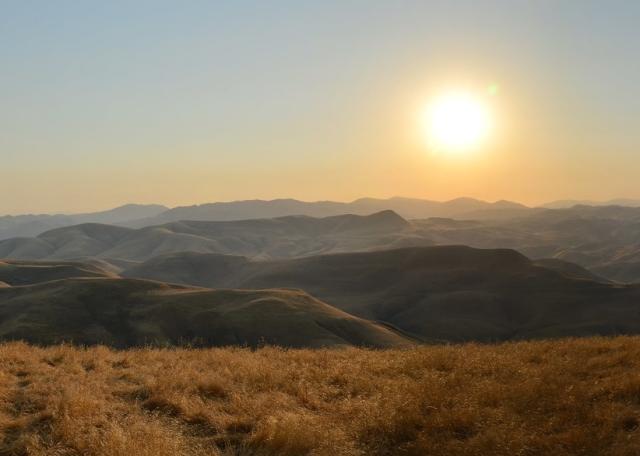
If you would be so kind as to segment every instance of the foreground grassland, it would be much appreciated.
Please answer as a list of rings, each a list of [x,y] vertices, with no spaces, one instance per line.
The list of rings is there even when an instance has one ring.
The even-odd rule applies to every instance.
[[[373,351],[357,349],[331,350],[234,349],[176,350],[145,349],[118,352],[103,347],[80,349],[67,346],[36,348],[18,343],[0,345],[0,455],[306,455],[567,455],[640,455],[640,338],[623,337],[488,345],[439,346],[400,350]]]

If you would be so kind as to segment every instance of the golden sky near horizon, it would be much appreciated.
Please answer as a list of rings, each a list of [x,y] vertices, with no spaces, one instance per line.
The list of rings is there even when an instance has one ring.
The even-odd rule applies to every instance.
[[[640,113],[640,33],[637,29],[640,7],[619,0],[604,7],[599,1],[527,2],[488,1],[479,9],[471,2],[331,2],[306,6],[284,1],[271,5],[211,5],[137,1],[129,5],[67,2],[47,6],[11,5],[0,20],[0,56],[10,70],[0,74],[0,120],[4,126],[1,138],[0,213],[94,211],[130,202],[180,205],[244,199],[290,197],[305,200],[350,200],[364,196],[379,197],[402,196],[441,200],[467,196],[488,200],[509,199],[532,205],[558,199],[640,198],[637,176],[640,166],[640,137],[636,129]],[[464,91],[489,112],[491,126],[481,139],[454,153],[425,141],[423,114],[428,105],[451,91]]]

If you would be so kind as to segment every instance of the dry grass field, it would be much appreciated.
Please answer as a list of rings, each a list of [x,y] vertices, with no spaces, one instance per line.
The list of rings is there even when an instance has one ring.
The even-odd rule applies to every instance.
[[[622,337],[480,345],[440,346],[378,351],[358,349],[327,350],[239,349],[141,349],[118,351],[101,347],[82,349],[65,346],[38,348],[19,343],[0,344],[0,455],[307,455],[636,455],[640,453],[640,338]]]

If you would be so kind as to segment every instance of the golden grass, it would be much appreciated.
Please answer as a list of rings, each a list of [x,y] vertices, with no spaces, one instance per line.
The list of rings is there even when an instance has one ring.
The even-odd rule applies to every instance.
[[[83,349],[64,346],[37,348],[19,343],[0,344],[0,455],[333,455],[640,455],[640,338],[622,337],[499,344],[426,347],[404,350],[375,351],[358,349],[332,350],[235,349],[171,350],[147,349],[116,351],[102,347]]]

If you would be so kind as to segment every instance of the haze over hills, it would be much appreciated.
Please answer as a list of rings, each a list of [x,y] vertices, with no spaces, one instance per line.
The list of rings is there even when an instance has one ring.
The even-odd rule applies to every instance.
[[[138,229],[133,229],[109,225],[85,224],[62,228],[46,232],[34,238],[16,238],[0,241],[0,258],[33,259],[73,259],[90,257],[134,261],[142,261],[161,254],[188,251],[237,254],[262,258],[278,258],[311,255],[320,253],[371,249],[408,245],[423,245],[430,240],[415,234],[413,225],[390,210],[366,216],[347,215],[327,217],[321,219],[304,216],[291,216],[269,219],[220,222],[185,221]]]
[[[512,250],[480,250],[462,246],[440,246],[407,248],[392,250],[326,255],[287,260],[255,261],[221,255],[186,253],[158,257],[122,272],[127,276],[214,287],[253,288],[289,287],[300,288],[330,304],[355,315],[392,324],[402,330],[428,341],[490,341],[549,337],[636,333],[640,332],[640,287],[615,285],[585,277],[576,277],[575,271],[545,267]]]
[[[367,216],[347,215],[316,218],[305,216],[288,216],[275,218],[220,222],[202,221],[182,221],[135,229],[111,225],[85,224],[52,230],[32,238],[16,238],[0,241],[0,258],[28,259],[107,260],[98,266],[116,272],[134,261],[144,261],[158,255],[188,251],[239,255],[261,259],[297,257],[330,253],[384,249],[413,246],[460,244],[483,248],[506,248],[515,249],[534,259],[554,258],[578,264],[607,279],[625,282],[640,282],[640,208],[616,206],[575,206],[567,209],[536,209],[514,216],[482,220],[461,220],[442,218],[407,220],[392,211],[385,211]]]
[[[617,198],[605,201],[583,200],[558,200],[543,204],[541,207],[552,209],[564,209],[579,205],[586,206],[617,206],[636,207],[640,207],[640,200],[636,199],[622,198]]]
[[[128,204],[109,210],[92,213],[66,215],[62,214],[19,215],[15,216],[6,215],[0,217],[0,239],[4,239],[19,236],[36,236],[41,233],[55,228],[84,223],[122,224],[141,218],[153,217],[168,209],[164,206],[155,204],[146,205],[134,204]]]
[[[411,222],[417,227],[421,227],[423,235],[428,235],[434,244],[447,244],[456,243],[485,248],[503,247],[516,249],[532,258],[556,258],[579,264],[597,274],[612,280],[624,282],[640,282],[640,208],[616,206],[575,206],[571,208],[539,211],[527,216],[495,221],[460,221],[444,219],[435,219]]]
[[[35,236],[51,229],[83,223],[94,223],[113,224],[136,228],[183,220],[226,221],[279,217],[293,215],[306,215],[314,217],[321,217],[350,214],[365,215],[386,210],[392,210],[407,219],[420,219],[434,217],[461,219],[503,219],[526,215],[537,212],[541,209],[567,209],[577,205],[588,206],[615,206],[640,207],[640,200],[625,198],[621,198],[604,201],[578,200],[560,200],[546,203],[538,207],[532,208],[516,202],[502,200],[494,202],[487,202],[473,198],[463,197],[443,202],[414,198],[394,197],[389,199],[362,198],[349,202],[321,201],[309,202],[292,199],[252,200],[221,202],[171,208],[158,204],[128,204],[107,211],[79,214],[46,214],[10,215],[0,216],[0,239],[18,236]]]
[[[290,199],[234,201],[179,207],[171,209],[161,205],[144,205],[130,204],[107,211],[93,213],[69,215],[25,215],[0,217],[0,240],[18,236],[36,236],[51,229],[85,223],[97,223],[118,225],[135,228],[186,220],[215,221],[233,221],[299,215],[318,217],[353,214],[364,215],[391,209],[406,218],[423,218],[436,216],[462,218],[502,217],[519,213],[528,209],[521,204],[504,201],[490,203],[471,198],[460,198],[445,202],[396,197],[388,199],[363,198],[349,203],[328,201],[318,202],[306,202]]]
[[[411,198],[394,197],[387,199],[363,198],[348,203],[327,201],[315,202],[305,202],[292,199],[282,199],[267,201],[257,200],[215,203],[174,208],[149,219],[137,222],[150,225],[173,221],[188,220],[221,221],[278,217],[290,215],[304,215],[316,217],[350,214],[365,215],[390,209],[407,219],[439,216],[443,217],[466,218],[470,216],[480,217],[484,216],[484,211],[490,212],[499,210],[512,211],[527,211],[527,207],[518,203],[503,201],[491,203],[471,198],[459,198],[445,202],[441,202]]]

